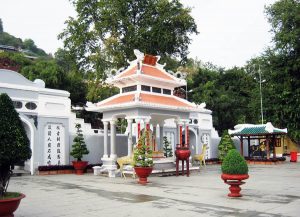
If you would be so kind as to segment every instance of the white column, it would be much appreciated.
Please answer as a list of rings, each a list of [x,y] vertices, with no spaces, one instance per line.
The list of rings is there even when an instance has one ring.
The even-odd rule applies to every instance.
[[[200,154],[201,141],[200,140],[200,130],[198,127],[196,130],[197,134],[196,135],[196,154]]]
[[[180,119],[176,120],[177,135],[176,139],[177,137],[176,145],[179,144],[180,144],[180,140],[181,140],[180,136],[181,134],[180,130],[180,126],[182,126],[182,123]]]
[[[164,123],[160,123],[159,126],[159,150],[163,149],[163,129],[164,131],[163,127]]]
[[[128,156],[131,156],[132,154],[132,124],[133,120],[131,119],[127,119],[128,129]]]
[[[103,158],[108,158],[108,121],[104,121],[103,123],[104,125],[104,151]]]
[[[115,121],[114,119],[110,121],[111,136],[110,140],[111,138],[111,148],[110,159],[115,160],[117,158],[116,151],[116,119]]]

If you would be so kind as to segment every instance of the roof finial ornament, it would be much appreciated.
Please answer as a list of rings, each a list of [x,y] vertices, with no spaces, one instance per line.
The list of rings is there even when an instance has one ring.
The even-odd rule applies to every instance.
[[[161,56],[159,55],[156,56],[157,58],[156,62],[158,63],[161,58]]]
[[[205,109],[206,105],[206,103],[204,102],[202,103],[198,105],[197,104],[197,108]]]
[[[137,49],[134,49],[134,53],[137,58],[137,61],[142,61],[144,58],[144,53],[143,53]]]
[[[87,101],[86,104],[87,107],[96,107],[95,104],[89,101]]]

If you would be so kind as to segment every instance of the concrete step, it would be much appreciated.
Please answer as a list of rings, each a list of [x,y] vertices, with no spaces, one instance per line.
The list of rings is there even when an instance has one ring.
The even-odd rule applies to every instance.
[[[14,177],[19,176],[26,176],[31,175],[30,172],[31,171],[28,171],[20,169],[14,169],[13,172],[12,176]]]

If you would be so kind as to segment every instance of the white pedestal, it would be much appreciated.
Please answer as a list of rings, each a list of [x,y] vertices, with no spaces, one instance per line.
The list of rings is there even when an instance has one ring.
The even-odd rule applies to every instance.
[[[116,170],[118,169],[111,168],[109,169],[108,170],[108,177],[111,178],[115,178],[116,176]]]
[[[102,167],[98,166],[94,166],[93,168],[94,172],[94,175],[97,176],[101,174]]]
[[[116,157],[110,158],[103,157],[102,159],[101,157],[101,159],[103,163],[103,164],[100,171],[101,171],[100,173],[104,172],[108,172],[108,176],[112,178],[115,178],[116,176],[116,172],[117,168],[116,163]]]

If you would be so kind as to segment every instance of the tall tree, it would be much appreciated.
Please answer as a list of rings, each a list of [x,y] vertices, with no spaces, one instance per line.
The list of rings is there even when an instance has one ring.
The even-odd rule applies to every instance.
[[[211,64],[204,64],[195,72],[191,73],[188,77],[188,81],[189,89],[192,90],[190,97],[194,102],[199,103],[206,102],[207,108],[213,110],[213,117],[214,125],[221,134],[225,130],[233,128],[237,123],[251,123],[256,122],[255,110],[252,106],[251,102],[256,99],[253,91],[251,90],[255,89],[255,82],[253,78],[250,74],[246,73],[244,69],[235,67],[231,69],[227,70],[214,66]]]
[[[77,18],[70,18],[66,21],[67,27],[58,37],[64,40],[64,44],[66,49],[75,54],[77,62],[83,67],[89,70],[91,66],[102,76],[107,68],[117,67],[118,68],[126,65],[126,60],[134,59],[133,49],[139,49],[144,52],[156,55],[161,55],[163,59],[167,56],[178,57],[182,59],[186,59],[188,52],[188,46],[190,42],[190,34],[197,33],[197,28],[194,20],[190,14],[190,8],[186,8],[177,0],[146,0],[142,1],[138,0],[74,0],[72,1],[77,13]]]
[[[275,46],[266,51],[263,57],[267,74],[267,84],[271,92],[271,96],[267,100],[270,106],[267,114],[269,119],[271,120],[281,127],[287,127],[289,132],[288,133],[292,140],[300,144],[300,87],[300,15],[300,0],[281,0],[276,2],[272,5],[266,8],[266,12],[269,21],[272,27],[274,45]]]
[[[32,65],[26,66],[22,68],[21,73],[26,77],[31,80],[34,80],[38,78],[44,80],[48,88],[52,88],[59,89],[63,84],[64,75],[62,71],[60,70],[54,59],[52,60],[38,59],[34,61]]]
[[[63,75],[62,81],[59,87],[60,88],[69,91],[72,104],[74,105],[79,104],[85,104],[86,100],[87,90],[87,86],[85,78],[85,76],[78,68],[74,58],[71,54],[63,49],[58,49],[56,53],[55,54],[55,61],[59,68],[59,70]]]

